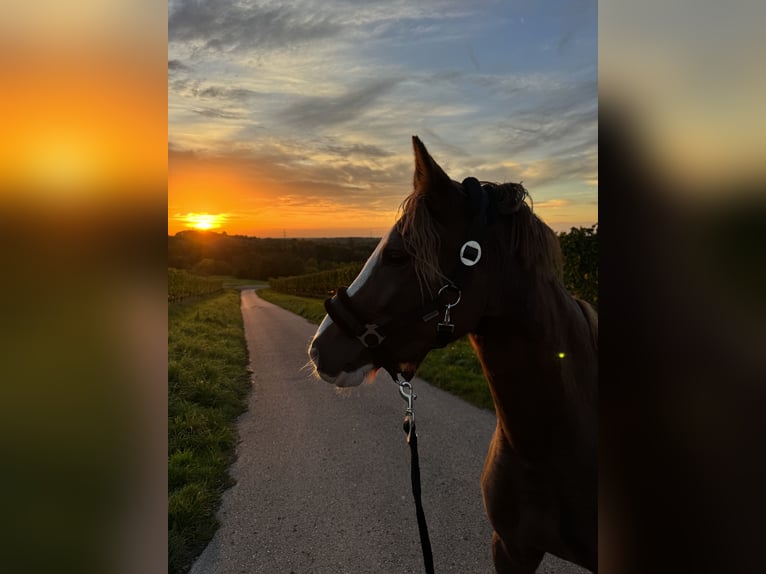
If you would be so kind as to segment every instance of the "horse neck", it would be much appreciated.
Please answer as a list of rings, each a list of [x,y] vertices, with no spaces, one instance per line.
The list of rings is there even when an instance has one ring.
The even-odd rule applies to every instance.
[[[539,295],[514,309],[506,309],[498,315],[484,317],[470,338],[482,364],[494,402],[499,425],[509,443],[529,459],[547,456],[556,451],[566,452],[582,433],[595,436],[595,428],[589,428],[589,421],[594,420],[597,374],[597,359],[588,322],[574,299],[560,286],[552,285],[544,297]]]

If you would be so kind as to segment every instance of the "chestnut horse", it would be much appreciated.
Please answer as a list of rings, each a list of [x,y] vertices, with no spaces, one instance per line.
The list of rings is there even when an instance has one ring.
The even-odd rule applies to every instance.
[[[417,137],[412,137],[415,156],[414,191],[404,200],[400,218],[375,249],[358,277],[326,303],[327,313],[310,345],[309,354],[319,378],[342,387],[358,385],[382,368],[409,381],[429,351],[468,334],[482,365],[494,401],[497,423],[482,474],[483,503],[493,529],[492,554],[497,573],[533,573],[546,551],[596,572],[597,564],[597,316],[591,306],[568,293],[561,283],[561,251],[556,235],[526,205],[527,191],[518,183],[481,183],[470,177],[459,183],[448,178]]]

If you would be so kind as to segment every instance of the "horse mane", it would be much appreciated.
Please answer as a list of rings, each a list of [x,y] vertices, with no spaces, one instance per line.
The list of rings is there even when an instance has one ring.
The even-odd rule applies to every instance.
[[[591,340],[594,350],[598,351],[598,315],[589,303],[576,297],[574,299],[582,311],[589,328],[591,336]]]
[[[515,254],[524,270],[532,274],[538,282],[561,282],[563,275],[563,256],[558,238],[553,230],[540,219],[526,202],[531,196],[521,183],[502,183],[482,182],[488,187],[495,207],[495,211],[505,223],[501,227],[499,248],[502,261]]]

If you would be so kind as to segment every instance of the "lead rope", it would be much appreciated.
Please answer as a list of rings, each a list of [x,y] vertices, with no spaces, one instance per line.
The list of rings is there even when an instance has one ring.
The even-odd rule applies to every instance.
[[[408,405],[406,411],[403,425],[403,429],[407,436],[407,442],[410,446],[411,458],[411,480],[413,496],[415,504],[418,527],[426,574],[434,574],[432,550],[424,511],[421,498],[420,470],[413,402],[417,397],[414,393],[412,385],[409,381],[399,381],[394,379],[399,386],[400,395],[406,400]]]

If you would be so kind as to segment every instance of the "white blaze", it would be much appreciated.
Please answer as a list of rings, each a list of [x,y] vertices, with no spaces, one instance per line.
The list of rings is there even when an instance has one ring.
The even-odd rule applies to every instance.
[[[366,262],[361,271],[348,288],[347,292],[350,297],[359,290],[364,285],[371,275],[380,260],[380,256],[391,232],[392,227],[381,240]],[[314,338],[320,336],[332,323],[332,319],[326,314],[316,333]]]
[[[368,259],[359,275],[354,280],[348,288],[347,294],[352,297],[366,282],[369,278],[380,260],[380,255],[384,247],[388,240],[391,231],[390,229],[380,241],[371,255]]]

